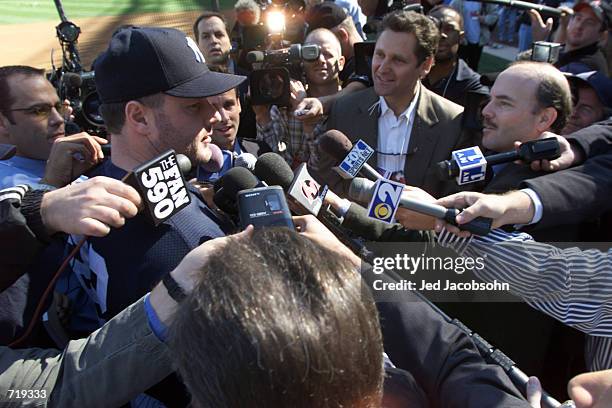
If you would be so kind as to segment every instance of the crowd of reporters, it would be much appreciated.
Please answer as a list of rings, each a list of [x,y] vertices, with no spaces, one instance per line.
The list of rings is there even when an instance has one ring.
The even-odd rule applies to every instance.
[[[385,406],[555,406],[537,380],[515,375],[519,368],[539,378],[545,390],[558,399],[573,398],[579,407],[604,407],[612,402],[612,339],[610,314],[611,252],[588,249],[587,241],[609,241],[612,153],[612,82],[603,50],[612,22],[611,4],[583,2],[561,10],[557,21],[544,22],[536,10],[528,11],[534,40],[554,39],[564,43],[557,61],[541,62],[524,53],[504,71],[480,76],[477,62],[500,10],[495,4],[470,1],[420,5],[425,15],[383,2],[326,2],[296,6],[285,31],[265,33],[263,45],[253,40],[263,18],[280,7],[239,0],[233,30],[222,12],[205,12],[193,23],[194,40],[174,28],[119,27],[93,65],[106,138],[74,129],[74,105],[62,100],[42,70],[25,66],[0,66],[0,138],[7,148],[0,161],[1,273],[0,280],[0,405],[99,406]],[[508,282],[520,303],[439,303],[444,312],[410,291],[385,300],[366,290],[373,280],[365,241],[415,242],[424,250],[445,250],[464,256],[486,256],[491,265],[473,275],[479,280]],[[386,179],[405,184],[402,203],[391,225],[367,218],[366,201],[356,202],[355,183],[338,174],[338,165],[359,139],[374,150],[360,176]],[[295,230],[249,227],[238,233],[236,192],[264,184],[283,186],[292,208]],[[557,154],[548,158],[490,164],[470,183],[459,163],[459,178],[440,175],[438,166],[461,149],[479,147],[487,157],[553,139]],[[446,313],[461,320],[514,360],[509,366],[489,357],[471,331],[447,318]],[[330,188],[317,209],[294,198],[295,189],[310,189],[313,183]],[[157,204],[164,195],[175,201],[177,212],[153,221],[147,206]],[[462,226],[480,217],[491,218],[493,232],[473,237]],[[169,168],[168,150],[187,156],[192,165],[180,176]],[[159,183],[144,188],[137,178],[153,165],[161,166]],[[464,209],[455,219],[431,217],[439,207]],[[574,242],[580,250],[543,242]],[[397,275],[383,274],[382,280],[395,283]]]

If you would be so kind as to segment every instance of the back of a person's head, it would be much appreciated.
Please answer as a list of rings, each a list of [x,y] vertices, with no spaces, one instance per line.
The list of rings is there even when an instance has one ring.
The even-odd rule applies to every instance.
[[[180,306],[170,330],[170,345],[177,369],[191,393],[195,407],[380,407],[383,374],[382,341],[376,309],[371,296],[362,290],[359,274],[344,259],[294,232],[284,229],[264,229],[246,242],[231,242],[231,247],[213,255],[201,272],[194,290]]]

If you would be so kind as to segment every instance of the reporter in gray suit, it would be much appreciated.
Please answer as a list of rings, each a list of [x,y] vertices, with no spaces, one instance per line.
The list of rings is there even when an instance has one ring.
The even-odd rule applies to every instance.
[[[339,98],[332,107],[327,124],[327,129],[336,129],[344,133],[354,142],[360,138],[377,151],[368,162],[380,171],[390,173],[392,178],[423,189],[436,197],[458,190],[456,184],[438,180],[433,166],[439,161],[448,159],[453,150],[477,144],[461,131],[463,107],[435,94],[422,86],[420,80],[427,75],[433,64],[440,34],[434,23],[425,16],[413,12],[397,11],[387,15],[382,22],[383,30],[376,43],[372,64],[372,74],[374,87]],[[329,169],[329,163],[318,163],[314,166],[319,170],[320,178],[342,194],[339,177]]]

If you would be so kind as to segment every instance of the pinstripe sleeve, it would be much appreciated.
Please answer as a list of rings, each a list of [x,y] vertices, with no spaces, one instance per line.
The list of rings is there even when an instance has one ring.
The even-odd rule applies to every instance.
[[[595,336],[612,336],[612,248],[605,252],[593,249],[583,250],[576,248],[561,249],[551,245],[536,242],[526,233],[507,233],[500,230],[496,230],[484,237],[473,237],[468,240],[455,237],[445,231],[438,236],[438,244],[455,249],[461,256],[485,256],[485,267],[481,270],[474,270],[475,275],[487,282],[495,280],[509,283],[511,292],[523,298],[528,304],[568,325]]]

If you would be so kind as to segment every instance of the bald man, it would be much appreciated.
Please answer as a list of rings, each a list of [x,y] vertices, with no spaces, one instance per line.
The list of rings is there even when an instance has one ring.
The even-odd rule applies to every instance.
[[[316,137],[324,130],[318,124],[326,119],[322,116],[317,123],[305,123],[296,119],[294,111],[295,107],[305,96],[314,97],[321,97],[336,94],[340,89],[339,73],[343,68],[345,61],[338,38],[328,29],[321,28],[312,31],[306,38],[304,44],[314,44],[320,46],[320,55],[318,59],[304,62],[303,69],[307,83],[305,88],[299,81],[292,81],[291,87],[292,95],[292,106],[288,108],[280,108],[276,106],[254,106],[257,123],[257,139],[265,141],[273,150],[283,156],[293,168],[304,162],[309,162],[316,151],[315,144]]]
[[[513,64],[498,76],[491,90],[491,100],[482,111],[483,119],[483,147],[496,152],[502,152],[512,150],[514,141],[525,142],[536,139],[545,131],[560,132],[563,128],[571,111],[571,94],[568,82],[561,72],[550,64],[527,61]]]

